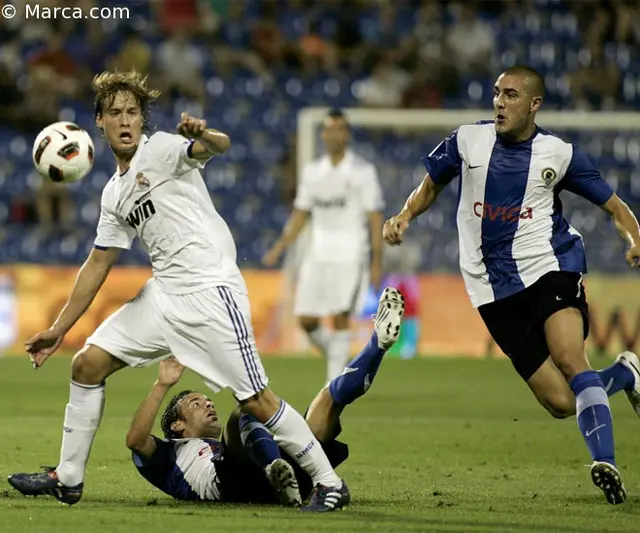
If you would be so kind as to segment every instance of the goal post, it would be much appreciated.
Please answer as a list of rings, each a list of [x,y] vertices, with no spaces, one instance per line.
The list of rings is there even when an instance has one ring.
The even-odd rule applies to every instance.
[[[455,191],[449,191],[441,212],[434,208],[431,220],[427,214],[417,221],[412,238],[428,259],[428,265],[418,269],[421,321],[423,325],[419,333],[425,337],[417,351],[422,354],[486,356],[490,353],[499,353],[467,298],[452,250],[457,248],[457,235],[454,229],[442,221],[451,215]],[[614,227],[603,220],[606,215],[573,195],[562,198],[567,208],[565,215],[584,236],[590,270],[586,282],[590,297],[591,319],[590,348],[597,353],[613,354],[624,349],[640,349],[640,307],[628,295],[640,292],[640,279],[625,275],[624,244],[617,234]],[[424,156],[436,147],[436,143],[459,126],[493,118],[492,109],[437,109],[342,108],[355,132],[355,150],[359,151],[361,139],[382,166],[379,171],[384,191],[385,169],[394,168],[393,179],[388,182],[388,204],[398,203],[398,196],[407,197],[412,179],[415,187],[425,172],[416,155],[416,145]],[[572,137],[580,138],[577,142],[589,155],[604,156],[601,171],[623,198],[628,198],[640,216],[640,112],[605,112],[544,110],[537,114],[536,123],[541,127],[556,132],[568,141],[573,141]],[[307,107],[297,113],[297,167],[299,178],[305,165],[323,154],[319,128],[331,107]],[[399,150],[395,156],[375,151],[386,144],[379,139],[394,137],[394,145],[411,144],[409,151]],[[422,244],[437,232],[439,240],[446,240],[444,252],[435,255]],[[424,147],[420,141],[420,132],[424,132]]]
[[[351,125],[356,128],[418,130],[448,129],[453,130],[461,125],[493,118],[491,110],[450,109],[446,110],[375,108],[345,108],[344,111]],[[597,112],[575,111],[542,111],[538,113],[536,122],[539,126],[553,130],[637,131],[640,135],[640,112]],[[317,130],[330,108],[326,107],[310,107],[299,110],[297,118],[297,164],[299,176],[304,165],[317,156]]]

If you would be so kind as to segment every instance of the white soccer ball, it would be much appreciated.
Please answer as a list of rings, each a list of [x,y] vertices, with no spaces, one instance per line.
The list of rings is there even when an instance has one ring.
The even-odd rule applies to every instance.
[[[32,154],[35,167],[42,176],[56,183],[67,183],[76,182],[84,178],[90,171],[93,165],[95,151],[93,142],[88,132],[74,123],[62,121],[47,126],[39,133],[34,142]]]

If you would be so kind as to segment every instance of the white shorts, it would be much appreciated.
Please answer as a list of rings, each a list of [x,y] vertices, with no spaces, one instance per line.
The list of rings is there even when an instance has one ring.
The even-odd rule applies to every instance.
[[[200,375],[214,392],[229,387],[238,400],[245,400],[265,388],[268,382],[262,363],[258,356],[251,321],[249,297],[225,287],[217,287],[185,295],[170,295],[161,292],[151,278],[134,299],[127,303],[101,324],[85,343],[96,345],[132,367],[146,366],[172,355],[183,365]]]
[[[296,316],[321,317],[333,316],[344,313],[358,314],[362,308],[365,302],[370,282],[369,266],[362,262],[329,262],[307,259],[302,265],[295,298],[294,312]]]

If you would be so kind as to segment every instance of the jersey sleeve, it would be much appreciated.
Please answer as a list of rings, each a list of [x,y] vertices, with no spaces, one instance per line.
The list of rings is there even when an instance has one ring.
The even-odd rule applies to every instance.
[[[132,452],[132,459],[139,473],[148,481],[153,485],[164,492],[169,492],[169,478],[175,464],[175,451],[173,445],[166,440],[162,440],[155,436],[152,436],[156,443],[156,448],[154,454],[149,458],[145,458],[139,455],[135,452]]]
[[[462,160],[458,146],[458,133],[456,129],[450,136],[445,138],[429,155],[425,156],[421,159],[429,175],[434,183],[443,185],[447,184],[460,175],[462,166]]]
[[[294,202],[294,207],[301,211],[311,211],[313,202],[309,180],[310,176],[310,167],[305,167],[296,191],[296,196]]]
[[[124,221],[118,218],[112,210],[108,198],[108,190],[105,189],[102,200],[101,209],[94,245],[97,249],[105,250],[112,247],[115,248],[130,249],[136,234],[135,230]]]
[[[385,204],[382,191],[378,177],[378,173],[374,165],[370,165],[364,173],[362,197],[363,199],[363,204],[365,211],[369,213],[374,212],[378,212],[384,210]]]
[[[561,187],[586,199],[596,205],[600,206],[607,202],[615,192],[604,179],[601,174],[581,149],[574,145],[571,160],[561,183]]]
[[[168,164],[172,174],[176,177],[180,177],[187,172],[194,169],[202,170],[213,155],[205,161],[199,160],[191,157],[191,151],[195,141],[186,138],[180,135],[163,132],[158,132],[150,139],[152,151],[157,158]]]

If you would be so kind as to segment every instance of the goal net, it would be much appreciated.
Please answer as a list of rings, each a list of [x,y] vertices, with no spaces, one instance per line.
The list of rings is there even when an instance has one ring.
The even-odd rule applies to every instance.
[[[485,356],[500,352],[492,343],[486,329],[468,300],[458,269],[458,242],[455,220],[458,179],[441,194],[432,208],[415,222],[409,232],[406,244],[400,247],[385,247],[387,270],[391,275],[389,283],[402,283],[414,308],[410,329],[416,328],[415,351],[421,354]],[[375,163],[386,200],[386,215],[394,214],[400,209],[409,193],[424,178],[425,170],[419,158],[432,151],[443,138],[461,125],[491,118],[491,110],[412,110],[352,108],[344,110],[354,130],[353,150]],[[586,282],[592,314],[590,344],[598,352],[614,353],[619,347],[632,348],[640,337],[640,314],[632,296],[640,287],[624,262],[625,245],[605,213],[581,198],[566,192],[561,194],[565,216],[584,237],[590,274]],[[546,111],[538,113],[537,124],[580,146],[597,166],[616,192],[640,215],[640,113],[600,112],[564,112]],[[306,108],[299,111],[297,126],[297,159],[299,176],[304,165],[323,153],[319,130],[328,108]],[[367,329],[371,326],[366,317],[370,308],[362,316]],[[290,265],[289,274],[295,273],[295,267]],[[304,247],[303,238],[296,245]]]

